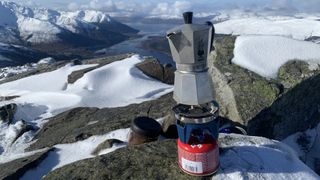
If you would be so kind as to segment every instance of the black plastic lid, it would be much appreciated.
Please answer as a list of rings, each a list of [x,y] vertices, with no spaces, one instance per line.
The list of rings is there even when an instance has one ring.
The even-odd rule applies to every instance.
[[[185,25],[186,24],[192,24],[193,12],[184,12],[183,15]]]
[[[131,127],[132,131],[143,136],[150,137],[150,138],[154,138],[159,136],[162,130],[161,125],[155,120],[151,118],[147,117],[136,117],[132,122]]]

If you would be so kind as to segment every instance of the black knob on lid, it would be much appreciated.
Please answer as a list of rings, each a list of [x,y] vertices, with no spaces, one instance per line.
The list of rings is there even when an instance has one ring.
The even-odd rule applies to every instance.
[[[193,12],[184,12],[183,15],[184,20],[185,24],[192,24]]]

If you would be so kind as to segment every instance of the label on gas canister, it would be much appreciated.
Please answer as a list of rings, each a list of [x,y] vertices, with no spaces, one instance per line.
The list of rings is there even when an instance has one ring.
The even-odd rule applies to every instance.
[[[178,146],[178,155],[180,167],[185,171],[191,174],[198,175],[208,175],[214,173],[218,169],[219,165],[219,152],[218,148],[211,149],[208,151],[201,153],[197,153],[188,151]],[[193,147],[196,149],[202,149],[200,145]],[[191,149],[192,149],[193,145],[190,145]]]
[[[182,168],[188,171],[195,173],[203,173],[203,171],[202,162],[197,162],[188,160],[182,157],[181,161],[182,160],[181,164],[182,162]]]

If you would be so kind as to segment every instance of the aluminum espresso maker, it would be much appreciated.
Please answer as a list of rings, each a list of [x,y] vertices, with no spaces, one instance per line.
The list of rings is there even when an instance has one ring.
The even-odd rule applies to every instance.
[[[217,143],[219,130],[218,113],[219,109],[217,103],[214,102],[212,80],[208,72],[207,58],[212,48],[214,36],[214,28],[211,22],[202,25],[198,24],[192,24],[193,12],[185,12],[183,15],[185,24],[168,31],[167,35],[173,59],[176,63],[177,69],[175,73],[174,90],[174,98],[177,104],[173,109],[175,113],[178,132],[179,137],[178,142],[178,153],[179,165],[182,170],[190,175],[201,176],[206,176],[215,173],[219,167],[219,148]]]

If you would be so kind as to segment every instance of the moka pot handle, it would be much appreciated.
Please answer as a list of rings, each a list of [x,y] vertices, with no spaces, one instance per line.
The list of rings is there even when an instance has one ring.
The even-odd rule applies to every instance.
[[[208,21],[205,23],[209,26],[212,26],[212,32],[210,44],[211,45],[210,48],[210,52],[214,50],[215,49],[213,45],[214,41],[215,29],[213,24],[211,23],[213,22]]]

